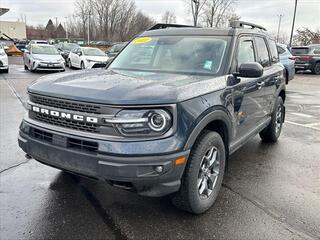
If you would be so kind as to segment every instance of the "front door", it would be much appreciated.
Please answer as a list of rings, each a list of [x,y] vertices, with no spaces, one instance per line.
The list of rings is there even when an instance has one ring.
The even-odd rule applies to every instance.
[[[236,125],[237,125],[236,139],[239,139],[247,134],[263,120],[265,115],[264,110],[265,106],[264,93],[264,84],[262,78],[246,78],[240,77],[240,83],[234,86],[234,109]],[[240,37],[238,40],[238,47],[235,60],[237,68],[237,70],[242,63],[257,62],[257,54],[255,50],[255,46],[254,41],[251,37]]]

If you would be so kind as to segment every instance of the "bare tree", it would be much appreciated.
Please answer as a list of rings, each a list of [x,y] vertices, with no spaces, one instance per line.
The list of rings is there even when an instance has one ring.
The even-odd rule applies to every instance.
[[[187,0],[189,8],[190,9],[191,9],[192,16],[193,18],[193,22],[194,26],[198,26],[198,22],[200,15],[201,17],[202,11],[202,10],[207,0]]]
[[[316,44],[320,43],[320,30],[313,31],[310,29],[306,27],[297,30],[297,34],[295,35],[294,36],[294,44],[297,45],[303,45]]]
[[[166,11],[162,16],[162,22],[167,24],[176,23],[176,17],[174,13],[169,11]]]
[[[204,8],[204,17],[203,19],[205,23],[208,27],[218,27],[223,26],[227,23],[229,18],[233,18],[231,13],[233,9],[233,7],[237,2],[239,0],[207,0],[205,5]],[[234,17],[237,15],[233,16]]]
[[[92,40],[100,39],[98,40],[119,41],[124,41],[129,39],[136,34],[150,26],[154,21],[141,12],[137,10],[134,0],[76,0],[75,5],[75,13],[73,17],[68,18],[68,28],[71,36],[85,36],[90,16],[90,35]]]
[[[91,7],[90,0],[76,0],[75,4],[75,8],[76,12],[75,15],[80,19],[82,26],[82,34],[85,39],[86,28],[86,25],[89,19],[89,16],[91,12]]]

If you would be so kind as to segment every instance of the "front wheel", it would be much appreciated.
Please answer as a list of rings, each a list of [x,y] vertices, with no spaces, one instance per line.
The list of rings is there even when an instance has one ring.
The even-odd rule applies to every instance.
[[[271,120],[268,126],[259,133],[260,136],[263,141],[268,142],[276,142],[279,138],[284,120],[285,110],[283,102],[283,99],[279,96],[275,104],[274,109],[271,116]]]
[[[312,72],[317,75],[320,75],[320,62],[316,63]]]
[[[203,213],[213,205],[218,195],[222,182],[225,170],[225,162],[226,158],[225,153],[225,145],[220,135],[216,132],[204,130],[197,140],[192,149],[186,167],[179,192],[174,195],[172,199],[174,205],[181,209],[195,214],[199,214]]]
[[[85,69],[85,65],[84,62],[81,62],[81,69]]]

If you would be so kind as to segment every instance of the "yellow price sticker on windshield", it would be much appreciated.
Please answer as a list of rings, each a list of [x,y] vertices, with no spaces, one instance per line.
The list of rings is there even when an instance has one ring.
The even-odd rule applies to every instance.
[[[140,44],[147,43],[153,40],[152,39],[151,37],[139,37],[141,38],[137,38],[132,41],[133,44]]]

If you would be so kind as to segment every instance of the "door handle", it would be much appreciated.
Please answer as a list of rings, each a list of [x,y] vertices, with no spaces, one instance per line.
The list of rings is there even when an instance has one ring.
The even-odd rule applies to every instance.
[[[264,81],[260,81],[262,82],[258,82],[256,85],[258,86],[258,89],[260,89],[265,86],[265,82]]]

